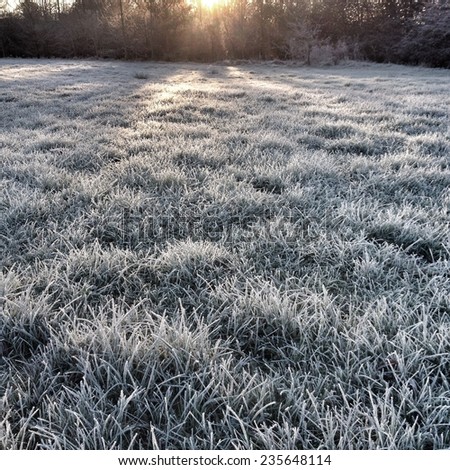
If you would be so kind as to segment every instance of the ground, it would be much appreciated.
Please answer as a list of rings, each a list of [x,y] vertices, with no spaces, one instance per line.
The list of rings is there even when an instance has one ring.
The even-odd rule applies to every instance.
[[[310,68],[284,64],[209,65],[61,60],[6,60],[0,60],[0,173],[1,177],[0,380],[1,401],[0,447],[16,449],[369,449],[450,448],[450,241],[449,236],[450,178],[449,134],[450,78],[448,70],[354,63],[338,67]]]

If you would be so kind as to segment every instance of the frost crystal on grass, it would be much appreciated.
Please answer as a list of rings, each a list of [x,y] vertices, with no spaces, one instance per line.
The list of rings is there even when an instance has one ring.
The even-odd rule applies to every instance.
[[[450,288],[448,118],[450,87],[447,71],[372,64],[313,69],[257,64],[242,66],[1,59],[0,64],[1,137],[0,152],[0,245],[2,265],[0,284],[0,386],[1,396],[0,447],[7,449],[417,449],[449,447]]]

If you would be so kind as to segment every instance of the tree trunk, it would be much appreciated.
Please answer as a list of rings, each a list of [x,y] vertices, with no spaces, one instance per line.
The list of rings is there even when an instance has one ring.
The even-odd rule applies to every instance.
[[[122,36],[123,42],[124,56],[126,60],[128,58],[127,37],[126,38],[125,22],[123,8],[123,0],[119,0],[119,4],[121,21]]]

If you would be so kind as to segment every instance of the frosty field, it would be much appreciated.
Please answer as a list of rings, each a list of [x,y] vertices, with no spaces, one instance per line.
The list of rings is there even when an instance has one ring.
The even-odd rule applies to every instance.
[[[446,70],[367,64],[314,68],[269,64],[215,65],[0,59],[0,241],[2,272],[0,280],[0,449],[450,449],[450,143],[449,139],[450,73]]]

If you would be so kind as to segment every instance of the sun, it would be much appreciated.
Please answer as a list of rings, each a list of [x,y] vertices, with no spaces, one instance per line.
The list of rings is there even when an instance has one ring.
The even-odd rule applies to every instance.
[[[209,9],[213,9],[219,6],[220,5],[225,3],[225,0],[200,0],[201,2],[202,7]]]

